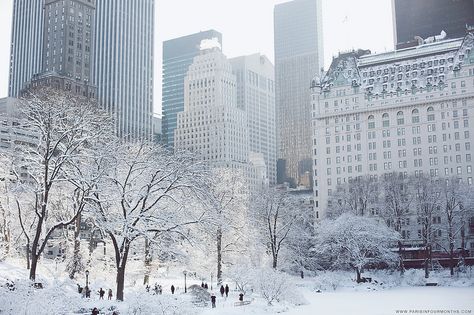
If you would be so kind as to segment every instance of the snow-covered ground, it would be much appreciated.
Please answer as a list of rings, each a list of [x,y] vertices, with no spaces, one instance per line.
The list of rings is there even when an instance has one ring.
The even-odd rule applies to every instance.
[[[159,278],[152,278],[152,283],[157,282],[163,286],[163,295],[154,295],[147,293],[139,281],[139,273],[134,277],[132,272],[125,293],[125,302],[109,301],[99,301],[96,291],[101,287],[107,289],[113,287],[114,277],[96,272],[91,279],[92,299],[83,299],[77,292],[76,282],[69,280],[61,271],[63,266],[59,265],[57,271],[54,263],[43,263],[39,271],[39,279],[46,287],[42,290],[34,290],[28,287],[26,270],[16,262],[0,263],[0,286],[7,280],[14,280],[17,288],[13,292],[0,287],[0,314],[89,314],[93,307],[101,308],[103,314],[112,314],[113,310],[118,310],[120,314],[201,315],[236,315],[249,314],[258,315],[282,313],[289,315],[382,315],[403,314],[403,310],[410,314],[474,314],[474,275],[470,272],[451,278],[447,272],[435,273],[429,281],[438,282],[441,286],[435,287],[426,287],[422,271],[408,271],[402,279],[397,273],[381,272],[365,274],[378,280],[377,284],[356,284],[350,279],[354,276],[349,272],[321,273],[315,277],[302,279],[294,278],[296,295],[300,296],[300,305],[296,306],[290,302],[277,302],[272,306],[268,306],[266,301],[256,293],[247,295],[245,299],[253,301],[247,306],[234,306],[238,299],[238,291],[234,290],[235,286],[230,282],[231,291],[228,298],[222,298],[214,286],[213,292],[217,293],[217,307],[213,309],[208,305],[204,307],[197,307],[191,303],[191,296],[183,292],[184,282],[179,272],[164,274]],[[188,277],[188,285],[201,284],[199,280]],[[169,288],[173,284],[178,287],[177,294],[171,295]]]

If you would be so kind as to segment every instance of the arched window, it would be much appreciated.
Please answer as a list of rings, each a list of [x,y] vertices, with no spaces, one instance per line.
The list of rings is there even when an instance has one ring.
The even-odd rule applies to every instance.
[[[372,116],[371,114],[368,118],[368,129],[374,129],[375,127],[375,123],[373,114]]]
[[[389,127],[390,123],[389,121],[389,117],[388,113],[384,113],[382,116],[383,122],[383,127]]]
[[[433,121],[435,120],[435,116],[433,107],[430,106],[430,108],[429,106],[427,110],[428,114],[428,121]]]
[[[419,113],[418,109],[414,109],[412,112],[412,123],[418,123],[420,122],[419,115],[418,117]]]
[[[404,123],[404,115],[402,111],[399,111],[397,114],[397,124],[399,125],[403,125]]]

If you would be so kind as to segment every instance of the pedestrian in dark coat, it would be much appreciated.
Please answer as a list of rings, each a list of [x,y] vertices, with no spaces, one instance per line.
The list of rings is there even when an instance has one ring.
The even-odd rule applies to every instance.
[[[108,300],[111,300],[113,295],[112,293],[112,289],[109,289],[108,292]]]
[[[244,294],[242,293],[240,293],[239,296],[239,301],[243,302],[243,298]]]
[[[100,287],[99,293],[100,299],[104,299],[105,291],[101,288]]]
[[[203,288],[205,287],[204,282],[201,283],[201,284],[202,289]]]
[[[221,285],[220,290],[221,295],[223,298],[225,291],[225,289],[223,285]]]
[[[92,311],[92,315],[99,315],[99,310],[95,307]]]
[[[229,292],[229,287],[226,283],[225,289],[225,293],[227,299]]]
[[[175,290],[174,284],[173,286],[172,284],[171,289],[172,294],[174,294]]]
[[[207,291],[208,287],[208,285],[209,284],[205,283],[204,287]]]
[[[216,297],[213,293],[211,296],[211,300],[212,308],[215,308],[216,306]]]

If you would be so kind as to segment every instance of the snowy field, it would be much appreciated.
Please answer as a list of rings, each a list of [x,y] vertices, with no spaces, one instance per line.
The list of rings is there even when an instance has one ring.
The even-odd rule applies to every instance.
[[[152,278],[152,284],[157,282],[163,286],[163,295],[154,295],[146,292],[140,281],[139,274],[129,276],[133,280],[126,285],[125,302],[109,301],[99,301],[97,292],[101,286],[106,290],[113,287],[113,275],[95,273],[90,276],[92,292],[92,299],[83,299],[77,292],[76,282],[69,280],[61,271],[61,265],[56,269],[55,263],[41,264],[39,280],[46,286],[41,290],[32,290],[26,282],[27,272],[16,263],[0,263],[0,284],[4,284],[7,280],[16,281],[16,291],[10,291],[0,287],[0,314],[91,314],[90,310],[94,307],[101,309],[101,314],[112,314],[114,310],[122,314],[136,314],[185,315],[189,314],[204,315],[280,314],[295,315],[378,315],[407,314],[474,314],[474,278],[473,271],[451,278],[447,272],[433,273],[431,281],[439,283],[439,287],[426,287],[422,271],[408,271],[402,279],[395,273],[365,273],[378,280],[378,284],[356,284],[351,273],[346,272],[330,273],[322,273],[312,278],[292,278],[294,285],[294,298],[290,298],[286,301],[274,302],[271,307],[258,293],[247,294],[244,300],[251,301],[249,305],[235,306],[239,294],[232,282],[228,281],[231,291],[228,298],[223,297],[213,288],[217,296],[217,308],[211,309],[210,303],[206,306],[197,306],[193,304],[191,294],[184,294],[183,281],[178,272],[160,275],[160,278]],[[172,283],[177,287],[177,294],[172,296],[169,289]],[[199,280],[190,278],[187,285],[200,284]]]

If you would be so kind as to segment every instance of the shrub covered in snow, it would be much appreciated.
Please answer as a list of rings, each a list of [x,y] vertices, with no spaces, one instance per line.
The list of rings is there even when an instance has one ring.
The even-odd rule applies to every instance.
[[[270,307],[275,302],[281,302],[285,301],[295,305],[301,305],[306,303],[305,299],[299,294],[293,280],[293,278],[284,273],[271,269],[262,269],[257,271],[255,279],[255,287],[257,288],[258,292],[267,302]]]

